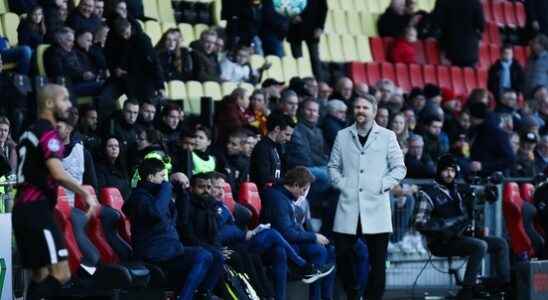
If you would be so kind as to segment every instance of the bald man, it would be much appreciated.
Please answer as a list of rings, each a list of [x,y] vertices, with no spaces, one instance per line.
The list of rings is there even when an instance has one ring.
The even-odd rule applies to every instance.
[[[354,85],[351,79],[347,77],[341,77],[336,83],[335,88],[335,92],[332,94],[331,99],[336,99],[344,101],[349,107],[351,103],[352,105],[353,91]]]
[[[19,161],[17,172],[18,190],[12,216],[13,228],[23,267],[32,271],[31,280],[26,299],[30,300],[41,299],[54,299],[60,288],[70,277],[70,272],[67,260],[68,256],[63,235],[54,221],[53,210],[57,201],[57,189],[59,185],[83,197],[89,206],[88,214],[92,214],[98,204],[96,199],[88,193],[69,175],[65,172],[61,161],[63,157],[63,144],[55,128],[58,121],[66,118],[71,105],[68,92],[63,86],[48,84],[37,95],[38,119],[20,138],[18,148]]]

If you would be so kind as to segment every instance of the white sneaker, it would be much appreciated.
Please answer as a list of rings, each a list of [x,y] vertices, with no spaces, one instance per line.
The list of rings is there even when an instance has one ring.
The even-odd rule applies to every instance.
[[[410,236],[414,248],[418,254],[422,255],[426,255],[428,252],[424,246],[423,240],[421,235],[419,234],[415,234],[411,236]]]
[[[400,249],[397,247],[396,247],[394,243],[390,242],[388,243],[387,252],[390,254],[394,254],[400,252]]]
[[[400,249],[402,253],[407,254],[415,254],[416,252],[416,251],[412,244],[409,240],[404,239],[396,244],[396,246]]]

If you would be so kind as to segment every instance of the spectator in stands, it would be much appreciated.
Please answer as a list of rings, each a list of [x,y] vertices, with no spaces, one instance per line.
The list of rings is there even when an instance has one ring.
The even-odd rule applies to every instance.
[[[474,67],[478,61],[479,53],[479,42],[481,41],[484,30],[485,22],[482,6],[479,0],[449,1],[446,0],[442,1],[437,1],[433,14],[437,24],[441,29],[442,36],[440,45],[447,57],[453,65],[464,67]],[[462,20],[468,20],[464,24]]]
[[[80,184],[90,185],[97,191],[97,180],[94,161],[88,150],[84,148],[84,145],[78,136],[73,134],[73,132],[78,122],[78,113],[75,108],[71,108],[68,117],[64,120],[57,122],[57,129],[61,140],[64,144],[64,152],[62,162],[64,170]],[[74,207],[74,200],[75,194],[65,188],[70,205]]]
[[[470,106],[471,123],[473,124],[471,140],[474,141],[471,148],[471,158],[482,163],[482,170],[481,175],[489,175],[496,171],[507,172],[511,167],[515,161],[515,156],[512,150],[508,134],[498,127],[496,120],[488,111],[487,105],[483,103],[475,103]]]
[[[183,128],[179,137],[177,141],[171,145],[169,145],[170,151],[171,159],[173,163],[173,172],[179,172],[185,174],[189,179],[192,175],[193,164],[192,159],[192,154],[194,150],[196,143],[196,138],[193,130]]]
[[[294,18],[290,24],[287,39],[291,46],[291,51],[294,58],[300,58],[303,56],[302,49],[302,43],[305,42],[308,48],[312,70],[315,77],[320,80],[323,80],[325,76],[320,57],[319,43],[321,38],[327,17],[328,7],[327,0],[314,0],[312,1],[308,1],[306,6],[302,13]]]
[[[530,104],[532,111],[532,116],[536,121],[539,125],[541,134],[544,134],[548,132],[546,124],[548,124],[548,89],[544,87],[540,87],[537,93],[535,93],[535,97],[531,102],[530,100]]]
[[[398,37],[402,35],[405,30],[405,28],[409,26],[411,18],[406,12],[405,0],[391,0],[390,5],[386,9],[383,14],[381,14],[377,22],[377,26],[378,30],[380,36],[385,37]]]
[[[495,109],[495,113],[500,114],[509,114],[513,120],[514,128],[520,128],[522,119],[522,117],[519,111],[518,104],[518,96],[515,90],[505,90],[501,92],[499,102]]]
[[[32,54],[32,49],[26,45],[20,46],[11,47],[9,41],[4,37],[0,35],[0,55],[2,58],[3,63],[17,63],[17,73],[26,75],[29,74],[30,66],[30,62]]]
[[[546,170],[546,169],[548,165],[548,134],[545,134],[541,136],[535,152],[535,166],[536,170]]]
[[[434,186],[419,193],[418,202],[418,208],[414,221],[416,228],[426,236],[429,250],[435,255],[444,257],[459,256],[468,257],[466,270],[462,288],[457,296],[457,300],[464,300],[473,299],[477,276],[480,271],[483,259],[488,252],[493,256],[493,262],[495,266],[497,283],[492,289],[509,287],[510,279],[510,265],[508,243],[500,237],[479,235],[474,237],[474,230],[480,232],[482,228],[473,228],[471,217],[474,209],[464,200],[463,193],[468,192],[466,187],[460,187],[455,182],[455,178],[458,173],[458,166],[454,158],[448,154],[439,159]]]
[[[280,109],[282,113],[290,117],[293,122],[297,123],[298,119],[298,117],[299,99],[297,94],[294,90],[287,89],[282,92],[282,93],[280,101],[281,102]]]
[[[123,19],[129,21],[131,25],[133,31],[138,32],[143,32],[143,29],[140,24],[137,20],[136,17],[128,12],[128,3],[124,0],[118,0],[114,1],[106,2],[109,4],[107,12],[107,23],[108,27],[114,30],[115,24],[116,19]],[[119,38],[113,34],[108,36],[109,44],[110,42],[119,40]]]
[[[218,136],[217,141],[221,144],[225,143],[229,134],[248,125],[253,121],[255,117],[252,112],[248,110],[250,105],[250,100],[246,90],[242,88],[236,88],[229,96],[225,96],[221,102],[218,110],[215,115],[215,122],[218,130],[217,134]]]
[[[184,112],[178,105],[173,103],[165,105],[162,109],[160,126],[159,124],[158,129],[162,135],[164,140],[164,144],[170,144],[178,140],[182,129],[181,121],[183,120],[184,116]]]
[[[154,20],[146,17],[144,13],[144,9],[143,0],[126,0],[127,4],[127,7],[128,15],[134,18],[136,18],[144,21],[149,20]]]
[[[413,27],[406,27],[402,35],[397,38],[392,46],[390,54],[391,60],[395,63],[399,63],[412,64],[417,63],[417,59],[414,44],[417,40],[417,30]]]
[[[510,135],[510,141],[512,149],[512,151],[516,156],[520,147],[520,143],[521,143],[519,134],[515,132],[512,132]]]
[[[132,188],[136,187],[140,179],[138,169],[137,167],[145,160],[151,158],[155,158],[160,160],[164,163],[164,167],[167,175],[172,174],[173,167],[167,148],[163,142],[161,133],[154,128],[142,128],[138,127],[136,131],[137,133],[137,140],[136,149],[130,149],[128,157],[129,159],[129,166],[132,170],[130,171],[132,175],[130,182]]]
[[[396,137],[400,146],[407,145],[407,141],[409,137],[409,130],[406,121],[405,115],[402,113],[398,113],[394,115],[390,121],[388,128],[393,131],[396,135]]]
[[[139,169],[141,181],[124,205],[123,210],[129,217],[132,225],[132,244],[134,257],[159,266],[167,274],[170,286],[182,287],[178,294],[179,299],[189,300],[194,299],[195,291],[209,297],[218,280],[218,265],[213,263],[213,257],[207,250],[196,247],[185,247],[181,242],[177,233],[176,224],[176,211],[175,204],[172,200],[172,185],[165,181],[164,163],[156,159],[147,159]],[[180,281],[185,277],[184,284]]]
[[[540,86],[548,87],[548,36],[541,34],[532,39],[529,44],[531,49],[531,53],[525,67],[525,83],[524,92],[527,97],[531,97],[536,88]]]
[[[318,81],[318,99],[317,99],[320,103],[325,102],[327,102],[330,98],[331,100],[331,94],[333,93],[333,89],[325,82],[320,81],[319,83]]]
[[[335,87],[335,91],[331,94],[330,99],[338,99],[344,101],[347,105],[348,106],[350,105],[352,101],[353,91],[353,83],[351,79],[347,77],[342,77],[336,82]]]
[[[305,231],[296,221],[294,209],[294,202],[304,195],[314,180],[314,176],[305,167],[297,167],[287,172],[280,184],[264,190],[262,199],[263,207],[261,214],[262,223],[269,223],[291,244],[298,254],[314,265],[318,269],[317,274],[323,274],[318,277],[326,276],[334,270],[334,265],[329,263],[328,245],[330,242],[323,234]],[[333,281],[326,277],[327,280],[322,280],[321,284],[315,283],[310,286],[309,299],[320,299],[325,298],[329,299],[333,295],[325,295],[324,291],[332,291],[332,287]]]
[[[204,126],[200,126],[194,130],[195,142],[194,149],[192,153],[192,173],[193,175],[201,173],[205,173],[215,171],[217,166],[217,161],[215,157],[211,153],[209,148],[212,142],[211,130]]]
[[[379,107],[375,118],[376,123],[380,126],[386,128],[388,128],[390,117],[390,113],[388,108],[386,107]]]
[[[124,102],[122,111],[119,113],[114,115],[110,118],[108,127],[106,128],[109,132],[105,135],[111,135],[116,137],[120,143],[123,151],[127,151],[131,149],[135,149],[137,144],[137,132],[135,126],[134,126],[138,117],[139,111],[139,103],[134,100],[129,99]]]
[[[267,131],[266,126],[267,118],[270,113],[266,100],[266,93],[262,90],[258,89],[253,92],[249,98],[250,100],[249,110],[254,114],[254,120],[250,124],[252,127],[257,128],[261,135],[266,135]]]
[[[498,100],[504,89],[511,89],[519,93],[522,91],[524,82],[524,73],[523,68],[520,64],[514,57],[513,48],[511,44],[506,44],[501,49],[501,58],[496,61],[489,69],[488,76],[488,89]]]
[[[235,49],[233,55],[226,57],[220,64],[221,73],[219,78],[223,81],[238,82],[247,82],[253,84],[259,83],[264,71],[270,68],[270,63],[266,62],[260,67],[257,70],[253,69],[250,63],[250,58],[252,53],[252,49],[246,46],[242,46]]]
[[[527,15],[527,21],[528,25],[532,30],[534,34],[538,32],[545,35],[548,35],[548,3],[542,0],[528,0],[524,2],[525,6]]]
[[[221,19],[226,20],[227,24],[225,29],[227,37],[227,47],[231,49],[238,45],[244,45],[253,47],[255,54],[263,55],[261,40],[258,36],[260,30],[262,26],[262,7],[261,2],[257,1],[237,0],[239,1],[227,0],[222,0]]]
[[[102,142],[102,138],[98,126],[98,114],[96,109],[92,104],[87,104],[82,106],[80,110],[80,122],[78,132],[84,144],[84,148],[89,149],[89,151],[93,154],[99,153]]]
[[[406,108],[401,112],[403,112],[405,117],[407,126],[410,132],[414,132],[416,128],[417,124],[417,120],[415,112],[412,108]]]
[[[121,154],[119,141],[114,137],[109,137],[104,141],[97,163],[97,179],[98,189],[100,190],[107,187],[114,187],[119,190],[124,200],[128,200],[131,192],[130,184],[127,172],[127,168],[125,159]]]
[[[93,15],[101,20],[101,22],[104,22],[106,19],[104,17],[105,4],[104,0],[95,0],[94,10],[93,11]]]
[[[158,55],[159,62],[162,68],[165,81],[177,80],[186,81],[193,79],[194,73],[194,65],[191,50],[183,46],[183,37],[179,29],[175,28],[170,28],[162,36],[156,46],[156,51]]]
[[[379,93],[379,97],[376,96],[378,100],[379,104],[386,104],[390,98],[397,90],[397,88],[393,81],[389,79],[381,79],[376,83],[376,87]]]
[[[337,134],[340,130],[346,127],[347,123],[346,119],[348,106],[342,101],[336,99],[332,99],[327,104],[327,115],[324,119],[322,123],[322,129],[324,137],[325,143],[325,149],[326,153],[330,153]]]
[[[141,104],[139,112],[139,116],[137,122],[138,125],[144,128],[148,128],[155,127],[156,107],[155,105],[150,102],[146,101]],[[180,112],[184,117],[184,112],[180,110]]]
[[[274,7],[273,0],[262,1],[262,24],[259,34],[262,44],[264,55],[275,55],[281,57],[285,55],[283,44],[284,39],[287,37],[290,24],[291,21],[289,17],[277,13]]]
[[[44,14],[46,25],[46,41],[49,43],[55,43],[55,32],[56,32],[66,26],[65,23],[68,17],[68,11],[67,2],[63,0],[55,0],[47,3],[48,5],[43,7],[44,9]]]
[[[424,151],[430,158],[436,159],[443,154],[447,153],[449,149],[442,144],[441,137],[443,123],[442,119],[437,116],[433,115],[421,120],[424,125],[424,129],[422,132],[422,136],[424,140]]]
[[[18,158],[16,148],[16,144],[13,140],[11,136],[10,127],[11,124],[8,118],[4,116],[0,116],[0,158],[6,161],[9,167],[9,174],[15,173],[17,165]]]
[[[78,5],[77,9],[74,11],[72,13],[67,20],[67,25],[77,32],[83,30],[93,32],[97,30],[101,22],[101,18],[94,14],[95,4],[95,0],[81,0]]]
[[[111,49],[107,43],[106,52],[107,62],[112,75],[114,78],[118,94],[124,93],[130,98],[139,100],[141,102],[160,97],[163,97],[164,81],[162,71],[150,39],[146,34],[134,30],[129,21],[122,19],[115,20],[114,33],[120,42],[118,45],[110,45]],[[118,98],[116,94],[114,98]]]
[[[461,135],[468,137],[470,136],[470,130],[471,126],[470,119],[470,115],[469,111],[465,110],[460,113],[454,122],[446,123],[445,129],[451,141],[454,141]]]
[[[243,154],[243,146],[247,141],[248,134],[247,130],[241,129],[230,134],[227,141],[222,150],[217,156],[218,162],[217,170],[226,175],[226,179],[231,186],[232,190],[236,191],[241,182],[245,182],[249,174],[249,158]]]
[[[419,179],[424,178],[433,178],[435,174],[436,167],[434,162],[428,154],[424,152],[424,142],[422,136],[414,134],[408,138],[408,151],[405,157],[405,164],[407,168],[407,178]]]
[[[18,33],[18,41],[21,46],[25,45],[35,50],[39,45],[44,43],[46,32],[46,28],[44,16],[42,7],[36,6],[29,12],[28,16],[22,19],[17,29]]]
[[[354,92],[353,92],[356,96],[363,97],[370,94],[369,86],[364,82],[359,82],[361,83],[356,83],[354,86]]]
[[[537,166],[536,161],[535,153],[535,149],[538,143],[538,138],[536,134],[532,132],[528,132],[521,136],[520,142],[520,146],[517,152],[516,157],[516,161],[510,172],[510,176],[515,177],[533,177],[539,173],[543,171],[543,169],[536,169]]]
[[[295,124],[291,118],[284,114],[274,113],[269,116],[267,123],[267,128],[268,132],[255,146],[251,155],[250,168],[250,177],[251,181],[256,183],[259,189],[262,190],[275,184],[281,177],[283,172],[282,167],[282,160],[281,145],[285,144],[290,141],[294,130]]]
[[[253,151],[255,147],[258,143],[261,135],[250,131],[245,142],[242,146],[242,152],[246,157],[250,159]]]
[[[219,62],[215,53],[216,42],[218,38],[217,31],[210,29],[202,32],[199,40],[193,42],[189,45],[193,49],[194,73],[195,71],[194,78],[199,81],[220,81],[220,69]]]
[[[88,71],[95,75],[95,81],[100,83],[104,83],[108,76],[106,60],[104,53],[102,48],[93,45],[93,34],[88,31],[83,30],[76,33],[76,40],[75,51],[78,57],[79,61],[86,72]],[[113,96],[111,94],[102,97],[110,98]],[[105,99],[106,102],[109,99]]]
[[[407,102],[408,106],[412,108],[415,113],[419,113],[424,107],[426,104],[426,98],[422,89],[418,87],[414,87],[410,92],[408,95],[408,100]]]

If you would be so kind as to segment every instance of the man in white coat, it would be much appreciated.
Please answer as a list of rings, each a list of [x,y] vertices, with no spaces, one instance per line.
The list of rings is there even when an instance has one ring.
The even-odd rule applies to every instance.
[[[355,124],[339,131],[336,137],[328,166],[329,175],[333,185],[341,191],[336,211],[333,229],[337,252],[338,262],[348,266],[338,265],[341,269],[351,270],[352,258],[357,256],[355,244],[357,239],[361,239],[367,244],[371,268],[368,282],[360,282],[360,276],[354,276],[353,288],[346,288],[349,299],[359,299],[363,294],[367,300],[381,300],[384,293],[385,285],[386,258],[389,235],[392,231],[392,221],[389,194],[390,190],[406,176],[406,169],[402,152],[398,144],[396,136],[393,132],[376,124],[374,120],[377,110],[377,100],[372,96],[368,96],[355,98],[353,105]]]

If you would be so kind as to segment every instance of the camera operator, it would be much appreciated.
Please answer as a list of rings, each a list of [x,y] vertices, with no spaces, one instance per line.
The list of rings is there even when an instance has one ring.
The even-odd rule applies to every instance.
[[[510,277],[509,248],[506,241],[500,237],[474,236],[473,219],[473,203],[467,203],[464,190],[459,191],[460,187],[454,182],[459,168],[456,161],[452,155],[445,155],[439,158],[435,182],[433,186],[423,191],[419,192],[417,212],[415,216],[415,227],[426,236],[429,249],[433,255],[443,257],[459,256],[468,258],[465,276],[463,282],[463,287],[459,292],[457,299],[462,300],[472,299],[477,276],[481,268],[481,263],[487,252],[494,254],[495,266],[499,280],[492,280],[494,289],[503,289],[509,287]]]

